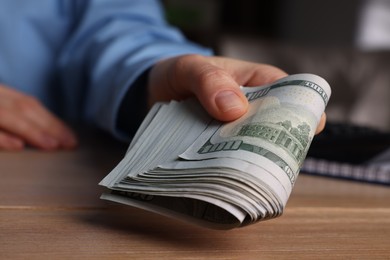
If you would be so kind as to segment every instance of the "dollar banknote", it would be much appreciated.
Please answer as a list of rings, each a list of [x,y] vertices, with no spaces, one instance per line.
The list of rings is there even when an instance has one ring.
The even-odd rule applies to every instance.
[[[100,183],[109,189],[101,198],[136,207],[210,228],[225,229],[244,226],[259,221],[277,217],[282,214],[304,161],[319,122],[331,95],[330,85],[322,78],[312,74],[298,74],[288,76],[268,85],[256,87],[241,87],[249,102],[248,112],[238,120],[227,123],[214,120],[208,115],[197,101],[192,99],[180,102],[160,103],[153,107],[138,130],[125,156],[120,162]]]

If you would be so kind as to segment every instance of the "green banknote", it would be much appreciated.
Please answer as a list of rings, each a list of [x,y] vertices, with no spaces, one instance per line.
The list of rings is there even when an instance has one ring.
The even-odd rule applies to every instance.
[[[154,106],[141,125],[124,157],[119,163],[99,184],[109,189],[101,198],[140,208],[163,215],[211,228],[224,229],[244,226],[263,220],[281,216],[293,187],[331,93],[328,83],[320,77],[312,74],[297,74],[286,77],[268,85],[256,87],[241,87],[249,102],[249,110],[244,116],[234,122],[224,123],[212,119],[195,99],[179,102],[161,103]]]
[[[219,157],[238,158],[246,160],[254,164],[258,163],[260,159],[266,158],[281,168],[293,184],[297,177],[300,168],[305,158],[319,122],[330,97],[330,87],[323,79],[313,75],[306,75],[303,79],[303,75],[294,75],[268,86],[256,88],[242,88],[250,103],[249,112],[238,120],[225,124],[216,121],[210,124],[198,139],[180,157],[187,160],[204,160]]]

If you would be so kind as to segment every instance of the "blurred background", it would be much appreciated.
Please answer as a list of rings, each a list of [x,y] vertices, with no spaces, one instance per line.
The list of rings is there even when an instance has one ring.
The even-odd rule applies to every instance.
[[[323,1],[301,0],[190,0],[164,0],[168,21],[181,28],[188,38],[203,45],[213,48],[217,54],[246,60],[275,65],[290,73],[315,73],[325,78],[331,85],[333,92],[327,111],[329,122],[351,123],[355,125],[372,127],[390,133],[390,0],[353,0],[349,1],[329,0]]]

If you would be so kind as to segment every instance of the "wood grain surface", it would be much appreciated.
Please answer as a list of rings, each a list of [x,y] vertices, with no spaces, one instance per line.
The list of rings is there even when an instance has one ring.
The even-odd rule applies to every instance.
[[[283,215],[278,218],[239,229],[224,231],[218,231],[201,228],[137,209],[100,200],[99,197],[103,189],[96,184],[119,162],[127,147],[99,134],[83,139],[79,148],[73,151],[64,151],[51,153],[38,151],[31,149],[21,152],[0,152],[0,259],[203,259],[390,259],[390,191],[389,187],[303,175],[300,175]]]

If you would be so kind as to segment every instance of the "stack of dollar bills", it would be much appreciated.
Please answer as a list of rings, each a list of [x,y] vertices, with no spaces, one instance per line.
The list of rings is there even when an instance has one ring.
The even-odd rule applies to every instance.
[[[227,229],[239,227],[280,216],[285,207],[323,112],[328,102],[331,92],[329,84],[319,76],[308,74],[297,74],[286,77],[268,85],[256,87],[241,87],[250,104],[247,113],[238,120],[226,123],[214,120],[210,117],[197,101],[192,99],[180,102],[160,103],[155,105],[147,115],[133,139],[124,158],[118,164],[99,184],[110,189],[100,198],[129,205],[210,228],[219,229]]]

